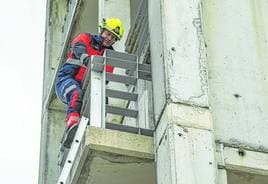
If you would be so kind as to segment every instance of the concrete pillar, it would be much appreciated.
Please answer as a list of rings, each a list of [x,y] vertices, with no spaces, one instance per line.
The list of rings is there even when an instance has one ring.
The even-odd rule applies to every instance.
[[[186,0],[175,0],[163,1],[149,1],[149,23],[151,40],[151,49],[152,55],[156,60],[152,59],[152,66],[155,107],[155,118],[158,123],[155,134],[155,141],[157,180],[158,184],[216,184],[216,172],[215,151],[213,130],[211,116],[208,106],[206,62],[206,53],[201,22],[200,2],[197,0],[190,1]],[[156,92],[159,83],[163,89]]]
[[[227,174],[226,169],[222,168],[223,169],[218,169],[217,172],[217,184],[227,184]]]
[[[167,105],[163,114],[160,122],[156,130],[155,138],[156,156],[157,180],[159,184],[165,183],[176,184],[193,184],[197,183],[206,184],[214,184],[216,179],[216,164],[214,156],[214,141],[210,113],[207,109],[201,108],[193,108],[186,105],[172,104]]]

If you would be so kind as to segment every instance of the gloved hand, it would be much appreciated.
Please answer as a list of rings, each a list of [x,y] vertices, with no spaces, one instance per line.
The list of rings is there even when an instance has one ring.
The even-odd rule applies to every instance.
[[[87,54],[82,54],[80,58],[80,60],[83,64],[87,66],[90,60],[90,56]]]

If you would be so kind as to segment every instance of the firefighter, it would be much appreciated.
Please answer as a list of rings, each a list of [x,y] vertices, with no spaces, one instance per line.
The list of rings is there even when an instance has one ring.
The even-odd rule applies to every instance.
[[[66,122],[65,136],[63,141],[63,145],[69,149],[73,139],[78,126],[78,121],[80,118],[80,113],[82,105],[83,92],[81,88],[81,82],[85,74],[86,68],[90,61],[90,56],[95,55],[103,55],[104,49],[113,49],[112,45],[117,41],[121,39],[123,35],[124,31],[123,25],[120,19],[116,18],[110,18],[102,20],[104,21],[99,25],[100,29],[100,35],[92,35],[88,33],[82,33],[77,36],[71,43],[71,50],[68,56],[67,60],[60,69],[57,74],[55,87],[57,96],[61,101],[67,105]],[[105,70],[112,73],[114,68],[111,66],[107,65]]]

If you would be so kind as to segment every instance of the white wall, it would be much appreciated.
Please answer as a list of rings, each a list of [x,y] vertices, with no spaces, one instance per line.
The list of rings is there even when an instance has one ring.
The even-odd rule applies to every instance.
[[[268,15],[267,11],[268,7],[268,1],[262,0],[255,1],[253,0],[214,0],[216,1],[203,0],[203,19],[208,56],[209,76],[209,97],[213,118],[216,139],[226,142],[233,143],[246,144],[255,147],[263,147],[268,148],[268,42]]]
[[[167,81],[167,93],[173,102],[179,102],[201,106],[208,106],[207,97],[207,84],[205,52],[205,48],[200,19],[199,0],[185,1],[181,0],[162,1],[162,15],[163,37],[165,66]]]

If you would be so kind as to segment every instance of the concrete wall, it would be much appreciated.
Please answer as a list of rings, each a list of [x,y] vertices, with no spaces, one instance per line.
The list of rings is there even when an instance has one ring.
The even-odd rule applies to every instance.
[[[227,182],[226,171],[217,171],[216,167],[212,167],[200,162],[195,163],[193,156],[201,154],[204,160],[211,161],[212,165],[216,166],[215,159],[215,142],[223,142],[225,146],[241,147],[257,151],[264,151],[263,154],[267,153],[268,119],[267,93],[268,89],[267,77],[268,73],[267,52],[268,48],[267,39],[268,34],[267,29],[268,23],[266,10],[268,5],[268,1],[233,1],[229,0],[225,1],[196,0],[190,1],[178,0],[163,1],[149,1],[149,15],[151,44],[152,61],[154,96],[155,119],[159,121],[155,136],[156,144],[157,179],[159,183],[184,183],[214,183],[218,182],[222,184]],[[195,119],[182,112],[188,108],[192,110],[191,114],[199,117],[198,112],[208,111],[212,118],[204,121],[211,123],[211,129],[200,126],[200,119]],[[246,161],[239,169],[243,170],[245,178],[250,169],[246,167],[248,156],[239,159]],[[233,183],[238,179],[229,174],[228,182]],[[175,108],[167,119],[166,115],[170,107]],[[181,137],[185,136],[186,142],[180,142],[178,131]],[[203,170],[208,170],[206,178],[201,174]],[[254,172],[258,174],[258,168],[254,168]],[[191,135],[197,142],[191,141]],[[173,123],[180,120],[179,124]],[[196,149],[196,145],[201,146]],[[176,152],[177,148],[181,152]]]
[[[223,1],[219,0],[213,1],[203,0],[203,21],[207,46],[209,77],[209,97],[213,118],[216,139],[220,141],[243,146],[253,147],[257,149],[268,149],[268,58],[268,45],[267,41],[268,37],[268,14],[266,10],[268,9],[268,1],[262,0],[235,0],[237,1],[227,0]]]
[[[61,50],[64,34],[64,28],[65,18],[67,11],[68,5],[66,1],[62,0],[57,0],[53,1],[47,1],[47,9],[46,32],[45,49],[44,72],[43,95],[43,103],[42,126],[42,130],[40,152],[39,184],[56,183],[56,179],[58,174],[57,159],[57,152],[59,149],[60,138],[61,138],[64,127],[63,120],[64,122],[64,116],[62,112],[56,113],[47,109],[47,104],[45,104],[47,98],[51,87],[59,60],[58,61],[60,50]]]
[[[60,63],[61,53],[66,36],[68,26],[67,23],[71,20],[70,10],[66,1],[55,0],[57,1],[48,1],[47,14],[46,50],[44,75],[43,104],[42,129],[40,159],[39,180],[39,184],[56,183],[59,175],[59,166],[57,165],[60,146],[60,142],[62,137],[65,126],[65,112],[66,106],[58,100],[54,92],[53,82],[57,68]],[[93,24],[94,20],[87,17],[90,15],[95,18],[95,22],[97,22],[98,9],[97,6],[97,1],[88,1],[84,3],[79,12],[80,17],[78,16],[77,20],[85,20],[83,25],[78,21],[74,24],[71,37],[75,36],[81,32],[97,32],[97,23]],[[50,91],[50,89],[52,94],[50,100],[46,101]],[[68,1],[72,3],[70,7],[74,7],[74,1]],[[67,17],[67,13],[69,13]]]
[[[156,172],[157,179],[157,183],[162,184],[215,184],[216,178],[216,168],[217,164],[214,157],[214,140],[211,117],[210,116],[210,112],[206,109],[194,109],[189,106],[173,104],[168,104],[166,107],[155,133]]]
[[[196,105],[206,107],[208,106],[207,93],[207,84],[205,52],[205,48],[201,24],[199,5],[199,0],[188,1],[180,0],[173,0],[168,2],[162,1],[162,17],[163,39],[164,53],[167,95],[173,102],[177,102]]]
[[[45,100],[48,94],[54,74],[55,74],[58,62],[59,54],[62,45],[63,39],[63,31],[64,21],[65,23],[64,17],[66,16],[67,10],[67,2],[64,0],[57,0],[53,1],[48,1],[47,4],[47,15],[49,15],[49,17],[47,17],[46,24],[45,52],[44,73],[43,94],[43,101]]]
[[[45,141],[43,141],[45,147],[42,152],[44,159],[42,162],[43,171],[42,173],[42,177],[39,178],[39,184],[49,184],[56,183],[59,175],[58,159],[58,155],[60,147],[60,143],[63,133],[65,126],[64,120],[65,114],[64,112],[48,111],[45,114],[44,118],[42,121],[46,122],[46,130]]]
[[[157,171],[157,182],[161,184],[167,183],[178,184],[193,184],[197,183],[208,184],[214,184],[216,180],[216,167],[213,129],[210,111],[208,108],[208,91],[206,67],[206,53],[202,27],[201,22],[200,1],[171,0],[169,1],[158,1],[156,5],[155,1],[149,2],[149,19],[151,42],[157,45],[151,45],[153,77],[155,115],[156,119],[160,120],[156,129],[155,136],[156,165]]]
[[[153,92],[153,96],[154,118],[157,123],[159,121],[165,105],[167,96],[166,93],[166,77],[164,71],[165,67],[164,63],[163,48],[162,23],[161,12],[160,4],[160,0],[149,0],[148,3],[148,18],[149,24],[150,44],[151,62],[152,72]]]

